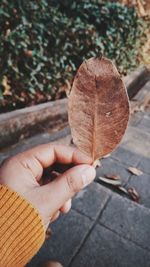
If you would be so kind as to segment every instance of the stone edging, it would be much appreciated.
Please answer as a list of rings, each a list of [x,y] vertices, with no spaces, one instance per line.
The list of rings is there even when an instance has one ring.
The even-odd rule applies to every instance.
[[[31,107],[29,107],[22,109],[6,113],[0,115],[0,149],[15,143],[21,138],[26,138],[32,135],[43,132],[49,128],[53,128],[66,124],[68,119],[67,112],[67,98],[59,100],[53,102],[49,102]],[[128,93],[130,99],[137,93],[150,76],[150,73],[146,66],[142,66],[128,76],[123,79],[126,85]]]
[[[3,114],[0,115],[0,148],[3,148],[10,145],[15,143],[21,138],[26,138],[32,135],[43,132],[48,128],[52,128],[60,126],[67,122],[67,100],[66,98],[64,99],[58,100],[51,102],[46,103],[37,105],[32,107],[29,107],[22,109],[10,112]]]
[[[146,66],[142,66],[140,67],[129,75],[124,78],[124,81],[126,85],[129,97],[129,99],[132,99],[138,92],[141,88],[150,78],[150,71]]]

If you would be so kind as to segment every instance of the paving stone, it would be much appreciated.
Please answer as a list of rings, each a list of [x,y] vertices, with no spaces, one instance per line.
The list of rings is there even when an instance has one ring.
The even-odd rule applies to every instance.
[[[55,221],[51,226],[53,233],[50,239],[45,242],[43,246],[38,253],[27,266],[30,267],[37,267],[37,263],[38,264],[47,260],[57,260],[61,262],[64,266],[67,266],[69,262],[75,253],[81,245],[81,244],[83,240],[87,234],[90,228],[93,223],[90,219],[80,214],[73,210],[71,210],[69,214],[66,216],[67,215],[62,215],[59,220]]]
[[[137,124],[141,121],[143,117],[143,113],[141,112],[137,112],[131,116],[130,117],[129,121],[129,125],[133,126],[137,126]]]
[[[147,158],[143,157],[138,166],[140,170],[141,170],[145,173],[150,174],[150,158]]]
[[[112,158],[116,159],[122,163],[125,163],[127,165],[136,167],[138,163],[139,163],[142,156],[131,151],[124,148],[125,147],[120,146],[111,154],[111,158]]]
[[[80,192],[77,195],[73,200],[72,207],[74,209],[91,218],[92,219],[96,219],[100,212],[103,208],[109,198],[111,194],[111,191],[109,190],[97,183],[94,182],[86,188],[84,189]]]
[[[150,117],[150,108],[147,108],[144,112],[149,119]]]
[[[69,267],[134,267],[132,266],[141,267],[150,267],[150,253],[130,242],[116,235],[116,234],[102,226],[97,225],[93,230],[78,254],[72,263]]]
[[[150,250],[150,240],[149,236],[150,230],[150,211],[146,208],[120,196],[116,194],[113,194],[112,198],[107,205],[100,219],[99,218],[99,222],[115,232],[119,235],[135,242],[142,247]]]
[[[144,205],[146,207],[150,208],[150,187],[149,189],[150,185],[150,175],[148,174],[144,174],[140,176],[138,176],[132,175],[129,181],[128,186],[129,187],[134,187],[139,194],[140,196],[140,204]]]
[[[143,101],[150,91],[150,80],[148,80],[142,88],[143,89],[139,90],[139,92],[135,95],[133,99],[139,101]]]
[[[123,184],[127,183],[128,180],[131,174],[127,171],[128,165],[126,165],[123,163],[121,163],[114,159],[110,158],[106,158],[102,160],[101,159],[102,166],[98,168],[97,169],[97,178],[98,176],[113,175],[118,175],[120,176],[123,183]]]
[[[127,88],[127,93],[128,91],[129,98],[131,98],[136,95],[141,88],[141,87],[145,85],[145,83],[149,80],[150,76],[149,71],[145,66],[142,66],[140,67],[129,75],[123,78],[124,81]]]
[[[123,139],[121,144],[125,149],[129,150],[134,153],[138,154],[142,156],[149,157],[150,159],[150,151],[149,147],[150,141],[150,133],[145,132],[140,129],[136,127],[129,126]]]
[[[150,133],[150,118],[147,116],[143,116],[143,117],[139,123],[137,125],[138,128],[142,129],[142,131]]]

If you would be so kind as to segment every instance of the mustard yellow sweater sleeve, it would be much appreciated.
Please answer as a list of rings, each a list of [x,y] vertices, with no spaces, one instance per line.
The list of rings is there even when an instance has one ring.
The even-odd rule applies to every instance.
[[[17,193],[8,188],[4,186],[0,185],[0,267],[22,267],[26,265],[29,261],[37,252],[43,243],[45,238],[45,233],[43,225],[40,217],[37,211],[33,208],[31,204]]]

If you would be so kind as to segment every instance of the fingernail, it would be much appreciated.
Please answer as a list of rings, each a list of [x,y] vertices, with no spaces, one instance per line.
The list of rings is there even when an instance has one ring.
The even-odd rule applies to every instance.
[[[95,168],[91,166],[87,166],[83,171],[81,177],[82,177],[83,185],[84,187],[91,183],[94,179],[96,175],[96,173]]]

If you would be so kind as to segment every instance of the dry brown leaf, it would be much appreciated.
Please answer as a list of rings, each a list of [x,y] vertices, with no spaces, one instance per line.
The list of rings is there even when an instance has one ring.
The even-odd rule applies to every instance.
[[[132,188],[128,188],[128,192],[130,196],[135,202],[139,202],[140,198],[139,194],[138,193],[135,189],[136,188],[130,187]]]
[[[130,167],[129,166],[128,171],[135,175],[139,176],[143,174],[144,173],[140,170],[134,167]]]
[[[114,186],[118,186],[116,187],[121,186],[121,180],[114,180],[109,178],[103,177],[99,176],[101,177],[98,177],[99,180],[107,184],[113,185]]]
[[[29,58],[33,56],[33,51],[31,50],[28,50],[24,51],[25,56],[29,57]]]
[[[109,174],[104,176],[107,177],[105,178],[116,180],[120,180],[120,176],[119,175],[115,175]]]
[[[3,76],[2,84],[4,88],[3,96],[4,95],[5,96],[6,95],[10,95],[11,97],[12,93],[11,90],[11,86],[9,85],[9,81],[7,77],[8,76]]]
[[[121,185],[122,186],[118,186],[118,190],[129,196],[129,194],[126,188]]]
[[[92,158],[93,160],[101,158],[110,153],[122,139],[126,128],[129,116],[129,103],[125,87],[119,74],[116,68],[112,62],[106,58],[102,57],[100,58],[92,58],[82,63],[75,77],[69,99],[69,121],[74,142],[80,150]]]
[[[146,16],[147,15],[142,2],[143,1],[137,0],[137,4],[139,12],[141,16]]]

